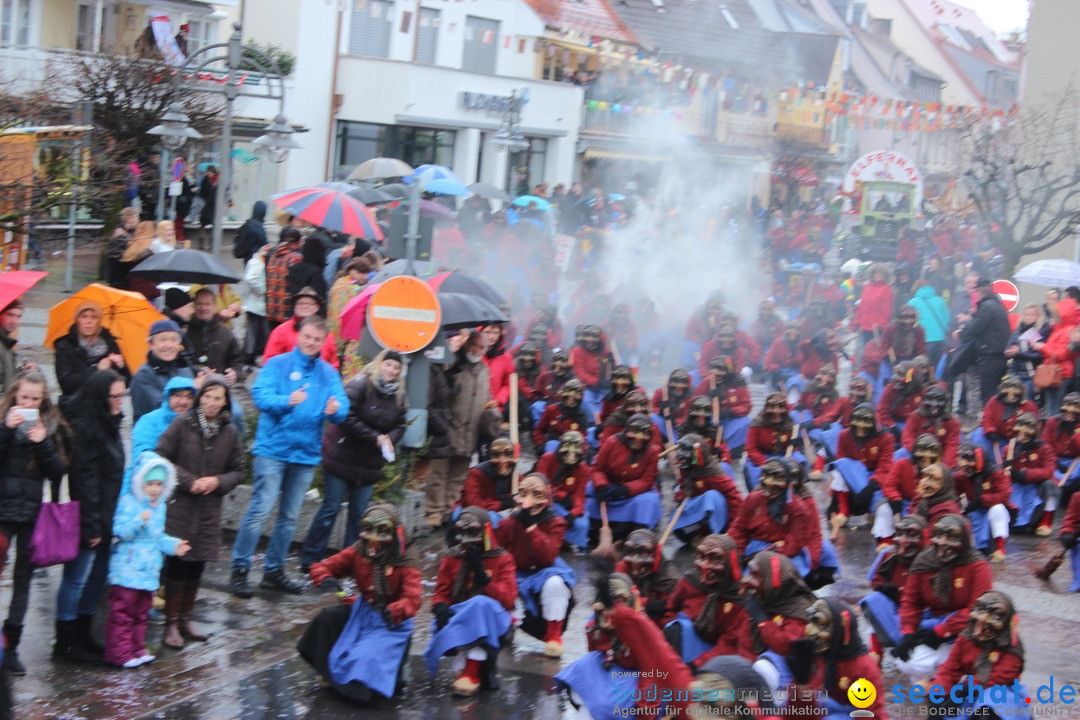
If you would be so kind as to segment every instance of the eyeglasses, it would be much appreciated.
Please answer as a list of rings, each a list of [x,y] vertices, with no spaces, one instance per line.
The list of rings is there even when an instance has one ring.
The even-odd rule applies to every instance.
[[[118,394],[109,394],[109,399],[114,400],[118,400],[122,399],[126,397],[130,394],[128,390]]]

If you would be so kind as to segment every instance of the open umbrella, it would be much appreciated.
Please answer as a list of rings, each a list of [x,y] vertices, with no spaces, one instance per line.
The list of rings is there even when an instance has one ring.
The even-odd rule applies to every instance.
[[[157,253],[144,260],[131,270],[131,274],[156,282],[165,282],[191,284],[227,284],[236,283],[241,280],[240,275],[228,267],[222,260],[207,252],[189,249],[176,249],[169,252]]]
[[[456,212],[442,204],[431,200],[420,199],[420,215],[423,217],[432,217],[438,219],[455,219],[457,216]],[[408,202],[402,202],[398,204],[407,211],[409,203]]]
[[[391,202],[396,198],[378,190],[360,185],[356,185],[346,182],[332,181],[317,184],[316,187],[321,187],[342,192],[358,200],[365,205],[368,205]]]
[[[442,310],[442,327],[448,329],[456,329],[494,323],[504,323],[509,321],[508,317],[490,302],[480,296],[458,293],[439,292],[437,296]]]
[[[535,203],[538,210],[547,211],[551,209],[551,204],[547,199],[532,195],[524,195],[518,197],[513,200],[513,205],[520,207],[527,208]]]
[[[447,179],[455,181],[463,186],[464,185],[458,176],[449,168],[444,166],[431,164],[425,164],[418,167],[402,179],[406,185],[410,185],[415,181],[419,181],[422,188],[426,188],[427,184],[435,180]]]
[[[382,283],[368,282],[357,296],[351,299],[342,310],[340,317],[340,336],[347,340],[359,340],[366,321],[366,310],[372,296]]]
[[[507,304],[507,300],[486,281],[471,275],[456,271],[438,273],[426,281],[440,295],[446,293],[455,293],[471,295],[483,298],[495,306]]]
[[[48,274],[47,272],[18,270],[0,273],[0,310],[6,307],[24,294]]]
[[[490,183],[478,182],[472,184],[467,187],[472,193],[488,199],[509,202],[511,199],[510,195],[504,190]]]
[[[272,201],[280,208],[305,221],[326,229],[354,236],[383,240],[384,236],[376,221],[372,212],[360,201],[346,193],[326,187],[313,186],[286,191],[273,196]]]
[[[56,339],[68,333],[74,321],[75,311],[83,302],[93,301],[103,308],[102,324],[115,338],[129,370],[133,373],[145,363],[147,350],[146,342],[152,323],[165,318],[139,293],[121,290],[98,284],[91,284],[50,309],[45,343],[46,347],[53,348]]]
[[[407,261],[403,259],[398,259],[386,264],[369,282],[380,283],[385,281],[390,278],[406,274],[407,265]],[[442,271],[436,262],[429,261],[418,260],[413,263],[414,271],[417,277],[425,281],[433,277]]]
[[[401,183],[392,183],[381,186],[378,190],[394,198],[403,199],[409,197],[409,187]]]
[[[392,158],[383,158],[379,157],[367,161],[357,166],[345,179],[350,180],[362,180],[375,178],[396,177],[406,176],[413,172],[413,168],[402,161]]]
[[[439,178],[427,182],[423,187],[424,192],[446,195],[459,196],[466,196],[472,193],[459,181],[451,178]]]
[[[1032,262],[1015,273],[1013,277],[1019,281],[1043,286],[1064,288],[1071,286],[1080,285],[1080,263],[1063,259],[1047,259]]]

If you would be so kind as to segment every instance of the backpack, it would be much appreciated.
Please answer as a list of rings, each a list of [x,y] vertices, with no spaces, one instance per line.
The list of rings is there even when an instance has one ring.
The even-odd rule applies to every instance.
[[[236,232],[234,236],[232,253],[235,258],[242,259],[247,259],[257,249],[250,246],[259,241],[250,227],[254,219],[249,218]]]

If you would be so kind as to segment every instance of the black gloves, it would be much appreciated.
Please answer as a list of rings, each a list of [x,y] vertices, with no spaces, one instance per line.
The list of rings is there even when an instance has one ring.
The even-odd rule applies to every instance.
[[[538,520],[538,516],[531,513],[523,509],[517,511],[514,515],[518,523],[522,526],[526,528],[536,524]]]
[[[742,603],[753,623],[756,625],[766,621],[767,617],[765,612],[759,600],[754,595],[748,595],[743,598]]]
[[[980,497],[970,497],[968,501],[966,509],[968,511],[975,511],[985,509],[982,501]]]
[[[381,615],[388,627],[392,627],[396,624],[393,618],[391,611],[384,605],[378,608]]]
[[[720,423],[724,422],[733,418],[734,414],[732,410],[728,409],[721,409],[718,413],[718,420]]]
[[[945,638],[939,635],[931,628],[925,628],[920,630],[916,633],[917,643],[925,645],[933,649],[937,649],[945,642]]]
[[[812,569],[803,579],[811,590],[816,590],[826,586],[835,582],[835,570],[828,568],[821,567]]]
[[[912,649],[917,645],[920,644],[916,633],[908,633],[903,636],[898,644],[893,648],[892,653],[895,657],[903,661],[909,660]]]
[[[609,485],[603,485],[601,486],[594,486],[593,495],[597,502],[606,502],[611,486]]]
[[[894,603],[899,606],[900,602],[900,589],[897,585],[890,583],[884,583],[877,588],[878,592],[879,592],[887,597]]]
[[[1059,539],[1063,547],[1067,550],[1072,550],[1077,544],[1077,536],[1073,533],[1060,533]]]
[[[1011,471],[1011,478],[1014,484],[1026,484],[1026,470],[1021,470],[1015,469]]]
[[[832,422],[828,421],[823,421],[818,424],[819,429],[823,431],[827,431],[831,429]]]
[[[483,563],[482,553],[477,550],[470,549],[464,556],[464,561],[474,576],[476,587],[484,587],[490,582],[490,578],[487,573]]]
[[[574,498],[573,494],[567,494],[565,497],[558,501],[559,504],[567,510],[572,510],[574,503]]]
[[[804,684],[809,681],[814,665],[813,640],[809,638],[794,639],[790,644],[789,667],[797,684]]]
[[[446,603],[437,603],[432,607],[433,613],[435,617],[437,629],[441,630],[446,626],[453,614],[453,612]]]
[[[629,490],[624,486],[616,486],[609,491],[607,495],[607,501],[614,502],[624,500],[630,497]]]
[[[667,605],[666,600],[659,598],[652,598],[647,601],[645,610],[647,615],[651,618],[656,619],[662,618],[667,610]]]
[[[572,524],[576,522],[576,520],[582,516],[577,513],[573,512],[568,512],[565,518],[566,522],[570,525],[574,525]]]
[[[888,502],[891,510],[894,515],[902,514],[903,506],[903,500],[893,500]]]
[[[319,591],[326,594],[340,592],[342,589],[340,582],[334,578],[328,577],[321,581],[319,585]]]
[[[512,495],[505,495],[501,496],[497,496],[500,503],[500,510],[505,510],[514,508],[517,505]]]

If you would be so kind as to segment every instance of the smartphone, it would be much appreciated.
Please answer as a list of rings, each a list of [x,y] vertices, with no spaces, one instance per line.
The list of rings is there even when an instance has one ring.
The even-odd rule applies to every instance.
[[[17,413],[21,416],[23,424],[32,424],[37,422],[39,418],[39,410],[35,409],[18,408]]]

